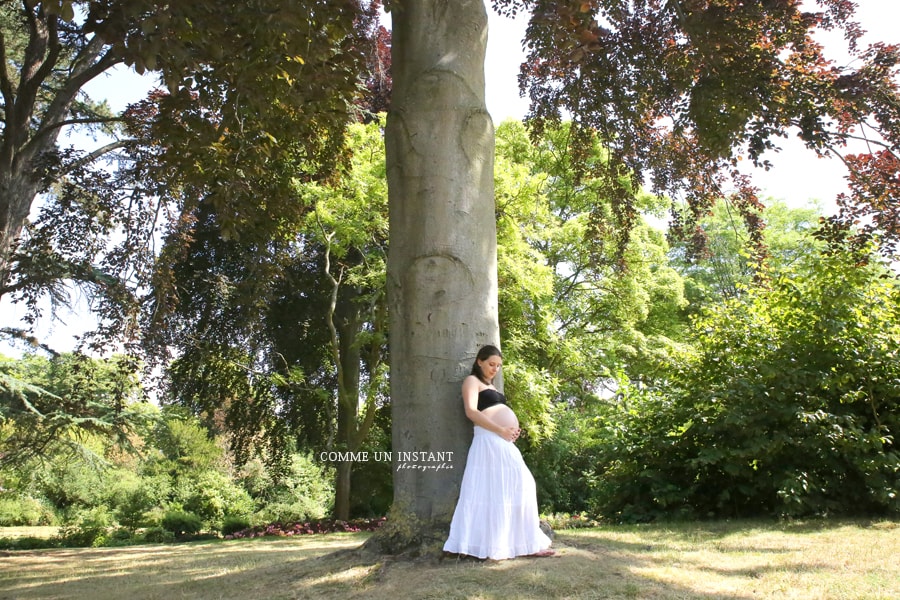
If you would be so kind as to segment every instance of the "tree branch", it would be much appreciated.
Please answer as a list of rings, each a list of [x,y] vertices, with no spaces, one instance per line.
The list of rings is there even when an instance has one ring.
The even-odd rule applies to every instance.
[[[6,47],[5,46],[6,40],[1,30],[0,32],[0,93],[2,93],[4,104],[6,108],[5,120],[9,120],[9,109],[14,106],[15,100],[14,92],[7,67]]]
[[[37,154],[41,143],[44,143],[44,138],[51,133],[58,130],[69,110],[72,102],[84,85],[93,78],[109,69],[120,61],[109,52],[95,62],[80,69],[73,69],[73,73],[62,88],[56,94],[43,116],[39,129],[42,135],[36,135],[29,141],[27,152]],[[95,57],[99,55],[102,45],[92,40],[78,60],[84,62],[88,61],[88,56]]]
[[[28,24],[30,29],[29,42],[26,48],[20,76],[19,88],[15,105],[16,116],[12,125],[17,128],[22,128],[17,133],[20,142],[24,142],[27,133],[29,120],[34,108],[35,99],[40,88],[46,78],[56,65],[61,49],[58,38],[58,32],[55,17],[49,17],[46,22],[40,20],[32,9],[27,9]]]
[[[68,165],[64,172],[67,173],[76,168],[92,162],[101,156],[119,148],[125,147],[134,140],[130,139],[123,139],[114,141],[91,152]]]
[[[336,232],[326,233],[317,213],[316,219],[325,241],[325,258],[324,273],[332,286],[326,318],[327,325],[330,337],[332,359],[334,360],[337,373],[338,391],[338,403],[346,403],[346,387],[342,365],[340,358],[339,341],[336,327],[334,323],[334,315],[336,310],[338,293],[343,273],[341,273],[338,280],[330,273],[331,261],[330,256],[331,242]]]
[[[39,347],[54,357],[59,356],[58,352],[44,343],[41,342],[27,331],[23,329],[5,327],[0,329],[0,335],[5,335],[11,338],[21,340],[33,347]]]

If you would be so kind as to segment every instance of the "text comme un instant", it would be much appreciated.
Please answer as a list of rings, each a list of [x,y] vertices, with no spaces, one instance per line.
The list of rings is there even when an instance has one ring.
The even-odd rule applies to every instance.
[[[325,462],[368,462],[371,456],[376,461],[421,462],[452,462],[454,451],[433,452],[429,451],[404,451],[400,452],[378,451],[371,453],[367,451],[362,452],[340,451],[324,451],[319,453],[319,460]]]

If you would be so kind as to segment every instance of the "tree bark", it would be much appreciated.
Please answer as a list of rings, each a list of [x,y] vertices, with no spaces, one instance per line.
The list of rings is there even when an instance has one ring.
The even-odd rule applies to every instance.
[[[487,37],[487,15],[482,0],[419,0],[394,4],[392,15],[392,100],[385,133],[389,197],[390,241],[387,271],[391,381],[394,504],[390,521],[399,525],[382,535],[394,551],[403,546],[433,544],[445,536],[456,502],[472,432],[461,403],[460,386],[481,344],[498,344],[496,236],[493,178],[494,129],[484,100],[484,61]],[[453,453],[443,469],[429,458],[412,460],[404,452]]]

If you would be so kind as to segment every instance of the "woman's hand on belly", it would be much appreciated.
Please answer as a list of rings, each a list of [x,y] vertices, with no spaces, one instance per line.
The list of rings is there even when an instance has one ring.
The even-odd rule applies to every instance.
[[[503,430],[497,433],[507,441],[514,442],[519,436],[521,431],[519,427],[518,420],[514,412],[507,406],[503,404],[499,404],[486,408],[481,412],[490,419]]]

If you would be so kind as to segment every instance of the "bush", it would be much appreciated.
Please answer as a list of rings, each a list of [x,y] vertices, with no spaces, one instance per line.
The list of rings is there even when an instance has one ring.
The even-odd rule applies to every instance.
[[[198,534],[203,529],[203,521],[199,516],[191,512],[175,511],[169,511],[164,516],[161,522],[162,528],[172,533],[178,539]]]
[[[0,549],[5,550],[28,550],[54,548],[59,547],[61,543],[59,538],[47,538],[31,536],[24,536],[13,538],[0,538]]]
[[[265,505],[261,510],[254,514],[254,520],[258,522],[269,523],[286,523],[311,520],[324,518],[326,514],[321,505],[308,498],[300,498],[293,502],[276,502]]]
[[[251,524],[249,518],[241,516],[228,516],[223,519],[221,529],[221,533],[226,536],[242,530],[248,529]]]
[[[175,534],[171,531],[167,530],[162,527],[150,527],[145,530],[142,536],[143,540],[149,543],[171,543],[175,541]]]
[[[178,497],[185,511],[195,514],[199,517],[211,528],[218,528],[221,524],[226,515],[241,516],[249,516],[253,511],[253,501],[245,490],[237,485],[226,475],[217,471],[205,471],[182,482]]]
[[[52,509],[42,502],[29,496],[14,495],[0,498],[0,527],[52,525],[56,523],[56,517]]]
[[[260,501],[264,502],[263,506],[254,516],[254,521],[267,523],[278,522],[284,523],[324,518],[331,510],[334,495],[332,474],[328,468],[317,462],[310,456],[298,453],[293,456],[288,470]]]
[[[61,513],[69,516],[68,520],[72,520],[74,515],[81,511],[103,505],[108,494],[108,480],[102,470],[84,460],[72,460],[59,456],[52,459],[46,468],[39,469],[36,473],[36,484],[40,495],[46,498]]]
[[[63,527],[60,531],[59,538],[61,545],[68,547],[97,547],[105,545],[108,537],[108,533],[115,521],[106,506],[100,506],[81,513],[75,521]]]
[[[883,266],[838,252],[825,256],[817,256],[774,275],[767,287],[754,289],[699,316],[693,327],[693,348],[677,358],[658,385],[622,390],[617,411],[604,420],[603,446],[596,456],[594,512],[625,520],[649,520],[657,517],[680,518],[835,515],[863,516],[900,514],[900,454],[897,443],[900,433],[900,285],[896,277]]]
[[[160,506],[160,498],[153,485],[149,485],[145,482],[141,482],[137,487],[121,491],[117,496],[117,503],[115,511],[120,524],[134,531],[139,528],[152,523],[151,511]]]

